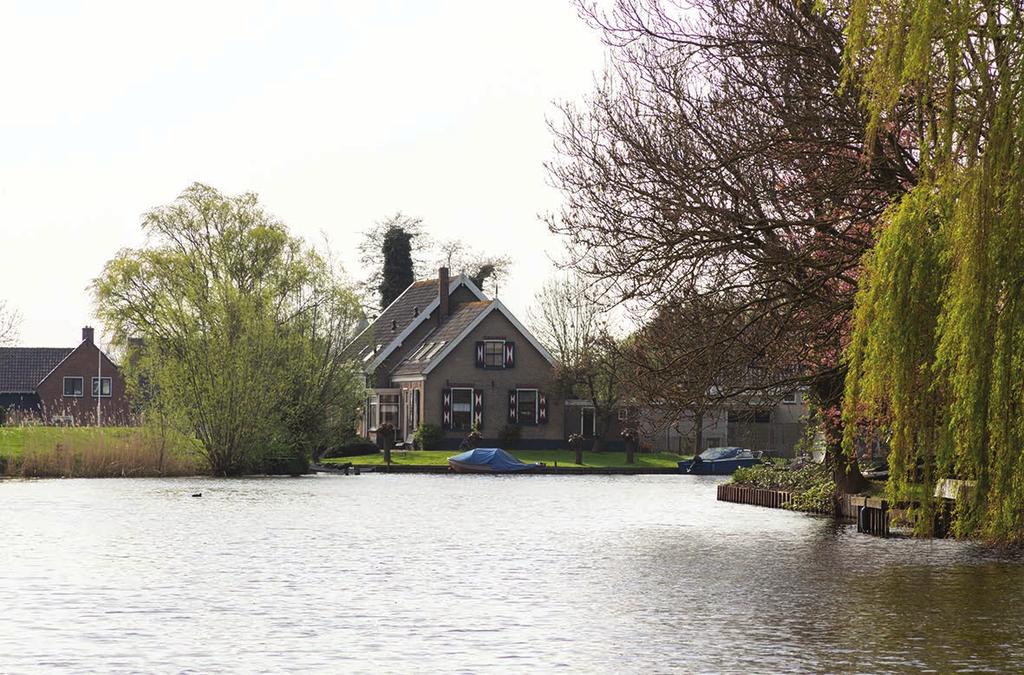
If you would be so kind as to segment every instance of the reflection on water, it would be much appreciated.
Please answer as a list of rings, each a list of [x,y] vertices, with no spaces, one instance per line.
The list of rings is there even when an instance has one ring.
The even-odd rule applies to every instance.
[[[0,482],[0,673],[56,669],[75,671],[408,671],[412,670],[757,671],[1014,670],[1024,661],[1024,567],[962,542],[879,540],[821,518],[715,501],[714,479],[685,476],[616,477],[370,476],[237,480],[175,479]]]

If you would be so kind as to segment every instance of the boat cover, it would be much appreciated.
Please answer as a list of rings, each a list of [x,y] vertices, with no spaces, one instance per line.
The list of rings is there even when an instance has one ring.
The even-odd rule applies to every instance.
[[[450,461],[465,465],[489,466],[492,471],[519,471],[533,469],[539,465],[524,463],[509,453],[499,448],[476,448],[451,457]]]

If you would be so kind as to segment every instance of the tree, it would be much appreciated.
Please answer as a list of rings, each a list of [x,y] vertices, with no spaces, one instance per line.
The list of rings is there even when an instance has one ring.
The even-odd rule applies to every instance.
[[[149,409],[161,408],[169,419],[185,419],[201,442],[212,471],[219,475],[233,475],[258,469],[264,457],[286,454],[304,458],[336,428],[353,421],[363,382],[341,355],[362,315],[353,293],[341,283],[334,269],[262,209],[252,193],[230,198],[207,186],[194,183],[171,204],[151,210],[142,219],[148,242],[145,248],[121,250],[92,284],[99,315],[118,344],[132,355],[124,362],[130,378],[145,382]]]
[[[382,310],[392,303],[416,278],[424,273],[424,261],[417,253],[417,243],[423,235],[422,220],[396,212],[393,216],[378,222],[366,233],[359,248],[361,263],[364,269],[374,270],[366,283],[366,290],[379,295],[378,307]],[[374,303],[367,303],[368,307]]]
[[[556,375],[563,393],[580,397],[591,402],[595,410],[595,451],[600,451],[607,440],[607,434],[623,401],[624,361],[621,355],[623,341],[614,337],[606,316],[592,296],[588,296],[588,283],[577,275],[567,278],[550,281],[537,293],[534,305],[528,316],[533,332],[552,354],[557,362]]]
[[[498,285],[507,274],[511,266],[511,259],[506,256],[484,254],[468,246],[460,240],[443,240],[438,243],[436,249],[437,266],[445,266],[454,272],[466,274],[477,287],[483,290],[486,282],[491,281],[494,285],[496,295]]]
[[[922,180],[888,210],[877,245],[867,258],[857,303],[844,410],[847,448],[856,445],[858,429],[883,429],[891,439],[889,494],[901,500],[918,491],[918,473],[928,495],[938,477],[956,477],[974,482],[970,499],[959,500],[955,531],[1010,543],[1024,543],[1024,458],[1020,455],[1024,442],[1024,392],[1019,384],[1024,376],[1024,257],[1020,253],[1024,224],[1024,24],[1020,2],[970,2],[958,3],[856,0],[852,3],[845,56],[847,83],[863,83],[869,116],[868,135],[892,127],[901,101],[913,100]],[[919,526],[924,533],[932,530],[932,501],[924,498]]]
[[[549,228],[566,239],[570,264],[595,282],[606,282],[640,327],[679,303],[715,311],[706,317],[704,344],[687,351],[711,360],[720,371],[743,374],[740,391],[777,397],[796,384],[806,384],[822,409],[840,410],[845,372],[841,354],[848,331],[862,255],[871,247],[873,229],[890,198],[906,191],[917,181],[917,156],[913,144],[911,107],[900,99],[888,124],[868,129],[870,118],[860,106],[861,91],[856,82],[843,83],[844,12],[840,7],[818,11],[810,0],[709,0],[693,6],[647,0],[618,0],[609,14],[580,8],[585,18],[601,32],[613,55],[609,72],[583,108],[567,104],[553,130],[559,157],[548,165],[552,180],[565,196],[562,210],[548,218]],[[828,455],[839,490],[855,491],[864,484],[854,459],[841,449],[841,428],[828,428]],[[671,331],[656,332],[671,343]]]
[[[21,316],[19,312],[9,307],[6,301],[0,299],[0,346],[14,343],[18,335],[18,331],[21,321]]]

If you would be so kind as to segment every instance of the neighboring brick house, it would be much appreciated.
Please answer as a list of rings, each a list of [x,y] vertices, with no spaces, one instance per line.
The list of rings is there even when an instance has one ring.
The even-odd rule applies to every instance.
[[[487,298],[464,274],[450,279],[447,268],[441,268],[437,279],[412,283],[374,322],[359,335],[349,349],[362,366],[372,392],[365,405],[360,431],[373,438],[379,425],[387,422],[397,430],[396,440],[410,442],[419,424],[434,424],[444,431],[443,449],[457,447],[474,424],[479,428],[486,444],[495,444],[507,425],[520,428],[519,448],[563,447],[563,403],[556,393],[552,357],[500,301]]]
[[[78,346],[69,348],[0,348],[0,404],[9,419],[31,418],[47,424],[95,425],[98,411],[103,425],[124,425],[130,423],[130,410],[125,388],[125,382],[119,368],[94,344],[94,329],[86,326],[82,331],[82,341]]]

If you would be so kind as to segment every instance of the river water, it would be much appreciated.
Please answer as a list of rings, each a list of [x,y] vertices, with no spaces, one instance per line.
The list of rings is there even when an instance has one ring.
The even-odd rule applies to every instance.
[[[713,671],[723,672],[1021,670],[1024,662],[1024,566],[959,541],[876,540],[821,517],[715,502],[715,480],[686,476],[610,477],[509,477],[373,474],[249,480],[179,479],[0,481],[0,672],[73,671],[175,672],[390,671],[616,672]]]

